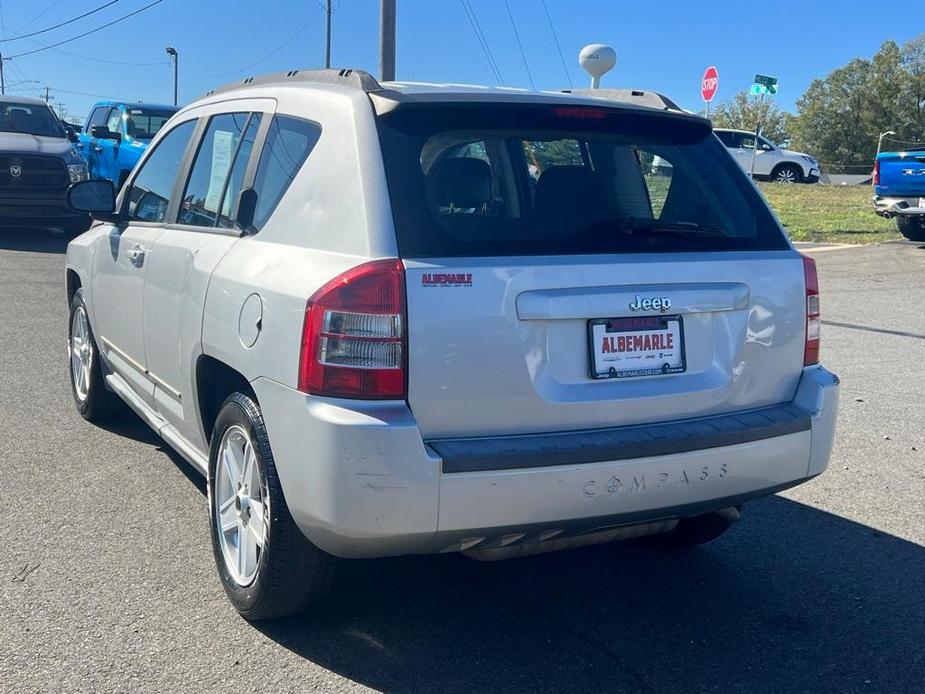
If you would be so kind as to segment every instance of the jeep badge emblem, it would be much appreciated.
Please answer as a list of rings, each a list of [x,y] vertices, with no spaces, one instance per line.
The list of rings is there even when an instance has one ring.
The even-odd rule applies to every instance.
[[[647,297],[645,298],[635,295],[635,302],[629,304],[630,310],[634,312],[641,311],[657,310],[663,313],[667,311],[671,308],[671,300],[667,297]]]
[[[11,177],[15,178],[19,178],[21,176],[22,170],[21,166],[17,165],[12,165],[9,170]]]

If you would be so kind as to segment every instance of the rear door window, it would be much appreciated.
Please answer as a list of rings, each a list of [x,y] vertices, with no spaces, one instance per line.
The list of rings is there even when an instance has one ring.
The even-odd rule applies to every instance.
[[[107,120],[107,128],[110,132],[119,133],[121,132],[122,112],[120,108],[113,108],[110,113]]]
[[[182,224],[207,227],[218,225],[227,228],[231,227],[237,201],[261,115],[243,112],[216,115],[211,118],[200,145],[182,197],[177,221]]]
[[[412,106],[380,116],[380,131],[400,251],[406,257],[440,257],[784,249],[789,248],[783,233],[758,194],[703,121],[656,113],[652,115],[610,109],[499,105],[442,107]]]
[[[271,215],[320,137],[321,127],[316,123],[288,116],[276,115],[271,122],[258,164],[254,185],[257,196],[257,202],[253,225],[258,230],[262,228]]]

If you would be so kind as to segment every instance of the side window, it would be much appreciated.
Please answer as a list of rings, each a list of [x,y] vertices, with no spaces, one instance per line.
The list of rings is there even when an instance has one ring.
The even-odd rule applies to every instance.
[[[532,178],[538,179],[542,172],[553,166],[584,166],[584,162],[578,141],[573,139],[560,139],[556,140],[534,141],[523,140],[523,147],[527,162],[529,172]]]
[[[734,142],[733,133],[724,131],[715,131],[715,134],[726,147],[734,147]]]
[[[178,217],[178,223],[212,228],[219,219],[219,226],[231,228],[235,202],[241,187],[260,119],[260,114],[240,113],[213,115],[203,137],[184,191]]]
[[[651,217],[658,219],[662,214],[671,184],[674,171],[674,166],[669,160],[652,152],[636,149],[637,159],[639,161],[643,178],[648,194]]]
[[[109,107],[96,107],[89,118],[87,129],[89,135],[89,129],[94,126],[106,124],[108,119],[111,108]]]
[[[122,112],[120,108],[113,108],[110,113],[106,124],[109,131],[114,132],[121,132]]]
[[[755,139],[753,135],[743,134],[737,135],[738,141],[738,147],[744,149],[754,149],[755,143]]]
[[[305,160],[320,138],[321,128],[315,123],[291,117],[276,115],[272,120],[258,165],[254,186],[257,196],[257,203],[253,225],[257,230],[261,229],[273,212]]]
[[[142,165],[132,184],[128,198],[128,219],[149,222],[164,222],[172,190],[196,123],[195,119],[183,123],[172,129],[156,146],[154,150]]]

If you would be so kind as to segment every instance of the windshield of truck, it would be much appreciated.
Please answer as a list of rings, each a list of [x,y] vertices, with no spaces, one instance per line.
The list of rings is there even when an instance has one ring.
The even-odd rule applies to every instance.
[[[668,114],[613,109],[566,106],[456,103],[401,107],[379,116],[379,127],[400,252],[407,257],[443,257],[710,251],[776,250],[789,248],[784,234],[759,194],[704,121]]]
[[[174,111],[156,110],[134,107],[126,109],[126,131],[129,136],[135,139],[152,139],[160,129],[174,113]]]
[[[19,133],[40,136],[61,138],[65,137],[65,133],[59,121],[50,108],[44,105],[39,105],[0,101],[0,132],[13,133]]]

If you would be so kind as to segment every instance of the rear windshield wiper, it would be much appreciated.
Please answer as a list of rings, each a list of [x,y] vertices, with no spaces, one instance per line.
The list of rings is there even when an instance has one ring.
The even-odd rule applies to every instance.
[[[656,236],[663,235],[698,237],[724,237],[727,235],[722,230],[714,226],[702,225],[694,222],[678,221],[668,221],[630,217],[622,221],[621,228],[630,235]]]

